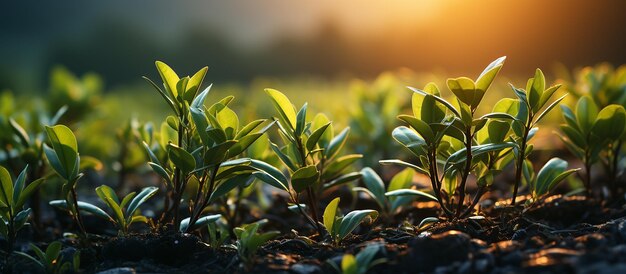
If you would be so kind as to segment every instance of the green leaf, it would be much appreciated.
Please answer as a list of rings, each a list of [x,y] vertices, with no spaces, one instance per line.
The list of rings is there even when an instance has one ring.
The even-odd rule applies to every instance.
[[[454,108],[454,106],[442,98],[438,96],[433,96],[435,100],[442,104],[456,116],[459,117],[461,116],[459,112]],[[411,87],[407,87],[416,93],[420,94],[425,96],[429,94],[422,90]]]
[[[13,195],[13,199],[11,200],[15,203],[13,205],[14,209],[18,210],[20,209],[16,207],[17,202],[19,199],[24,188],[26,177],[26,172],[28,168],[28,164],[21,172],[17,178],[15,182],[15,184],[11,194]]]
[[[304,131],[306,120],[307,108],[308,104],[304,103],[303,107],[299,110],[296,117],[295,136],[301,136]]]
[[[337,155],[346,142],[350,129],[351,128],[347,127],[339,134],[331,140],[327,148],[324,152],[324,154],[327,159],[331,159],[336,155]]]
[[[64,179],[69,180],[74,179],[70,177],[75,175],[78,171],[73,169],[77,166],[78,156],[78,150],[75,136],[69,128],[63,125],[57,125],[52,127],[46,126],[45,128],[53,149],[59,164],[62,169],[60,170],[56,170]],[[48,159],[51,163],[55,161],[53,160]],[[46,152],[46,153],[48,157],[48,152]]]
[[[420,134],[423,139],[428,143],[433,143],[435,140],[435,136],[430,126],[425,122],[414,117],[407,115],[399,115],[398,118],[403,121],[407,123],[409,125],[416,131]]]
[[[416,172],[411,168],[405,168],[400,172],[395,175],[394,176],[391,180],[387,189],[388,191],[392,191],[401,189],[405,189],[411,186],[413,181],[413,177],[415,176]]]
[[[560,84],[553,86],[545,90],[541,96],[541,97],[537,105],[537,109],[539,109],[543,107],[552,96],[561,86]]]
[[[575,110],[577,122],[584,136],[585,135],[589,134],[598,114],[598,108],[591,98],[587,96],[582,96],[579,100],[576,106],[576,110]]]
[[[209,126],[208,121],[206,116],[204,112],[204,104],[206,97],[211,89],[212,85],[210,85],[201,92],[198,96],[194,98],[190,105],[190,113],[193,121],[196,127],[196,131],[197,131],[200,138],[204,145],[208,146],[213,144],[209,140],[209,136],[205,129]]]
[[[252,159],[249,165],[255,168],[260,172],[254,172],[253,175],[262,181],[282,190],[289,191],[288,182],[286,178],[282,172],[274,167],[262,161],[258,160]]]
[[[27,209],[20,211],[15,215],[14,220],[14,231],[17,231],[21,229],[26,223],[30,215],[32,209],[28,208]],[[0,222],[4,222],[3,220]]]
[[[47,265],[53,265],[53,262],[57,260],[60,254],[62,247],[61,243],[57,241],[56,241],[54,242],[53,242],[46,248],[45,255],[47,259]]]
[[[284,164],[292,171],[298,170],[298,166],[296,165],[296,161],[291,158],[288,154],[289,153],[284,152],[275,144],[274,143],[270,143],[270,147]]]
[[[316,146],[321,137],[322,137],[331,124],[331,122],[328,122],[315,130],[309,137],[306,142],[306,147],[308,151],[312,151]]]
[[[10,118],[9,119],[9,124],[10,126],[13,130],[16,136],[17,135],[21,142],[24,147],[29,147],[30,145],[30,139],[27,133],[14,119]]]
[[[229,159],[238,155],[242,153],[260,137],[265,133],[255,133],[253,134],[247,135],[237,140],[237,143],[232,146],[228,151],[228,156],[227,154],[226,158]]]
[[[278,111],[282,120],[294,130],[296,127],[296,113],[292,103],[290,101],[284,94],[276,90],[272,89],[265,89],[265,92],[272,98],[272,103],[277,111]]]
[[[209,224],[217,222],[221,217],[220,213],[213,215],[209,215],[198,218],[198,219],[192,227],[189,227],[190,218],[186,218],[182,220],[180,224],[179,231],[182,232],[192,231],[202,227],[208,226]]]
[[[195,98],[208,70],[208,66],[207,68],[206,66],[202,68],[191,77],[188,81],[186,85],[186,88],[184,92],[184,99],[188,102],[192,102]]]
[[[322,178],[326,179],[331,178],[339,173],[351,165],[355,162],[364,156],[360,154],[350,154],[343,156],[339,157],[333,161],[329,164],[327,166],[324,170],[324,174],[322,174]]]
[[[158,164],[152,162],[148,162],[148,164],[153,170],[154,171],[164,179],[165,179],[167,184],[171,186],[173,185],[171,179],[170,175],[163,167]]]
[[[415,99],[420,97],[419,94],[415,93],[413,95],[413,108],[414,114],[417,119],[418,116],[420,121],[421,120],[428,124],[437,123],[441,122],[445,117],[445,109],[441,106],[437,102],[435,95],[428,94],[422,97],[421,102],[421,107],[417,107],[416,105],[420,99]],[[418,110],[420,111],[419,116],[414,113]]]
[[[343,239],[350,233],[368,216],[375,220],[378,216],[378,212],[375,210],[356,210],[350,212],[344,216],[341,222],[338,235],[339,239]]]
[[[3,168],[5,167],[0,166],[0,170],[1,194],[0,199],[5,205],[9,206],[13,204],[13,197],[12,195],[14,191],[14,188],[11,176],[7,169]]]
[[[319,178],[319,172],[315,166],[314,165],[303,167],[297,170],[292,174],[291,181],[293,189],[298,193],[300,193],[307,189],[310,186],[317,182]]]
[[[425,192],[413,189],[397,189],[399,190],[395,190],[387,192],[383,195],[390,197],[405,196],[417,196],[426,198],[430,200],[437,201],[438,201],[436,197],[432,195]]]
[[[175,100],[178,96],[178,91],[176,85],[180,79],[178,75],[166,64],[160,61],[156,61],[155,64],[160,75],[167,90],[170,94],[172,100]]]
[[[448,87],[455,95],[460,101],[471,107],[471,109],[475,109],[478,105],[484,96],[485,90],[481,90],[477,89],[473,80],[469,78],[465,77],[460,77],[458,78],[452,78],[447,80]]]
[[[392,159],[390,160],[381,160],[378,162],[382,165],[389,165],[393,164],[402,166],[406,167],[411,168],[420,173],[425,175],[429,175],[429,172],[423,168],[420,167],[404,161],[396,159]]]
[[[341,261],[341,273],[344,274],[358,274],[358,266],[357,262],[355,258],[352,254],[344,254]]]
[[[104,211],[98,207],[92,204],[85,202],[79,201],[77,203],[78,205],[78,209],[92,214],[98,217],[108,221],[115,222],[113,218]],[[67,201],[63,200],[54,200],[49,202],[50,205],[61,209],[68,210],[69,210],[69,208],[67,204]]]
[[[493,144],[493,143],[482,145],[472,146],[471,150],[473,157],[477,157],[481,155],[489,152],[498,151],[507,148],[515,147],[518,144],[511,142],[506,142],[502,143]],[[463,163],[467,160],[466,155],[466,149],[462,148],[449,156],[443,169],[447,171],[450,166],[457,165]]]
[[[479,76],[476,81],[476,88],[483,91],[487,91],[490,86],[498,73],[501,69],[507,56],[502,56],[491,63],[487,66]]]
[[[566,94],[562,96],[549,105],[545,110],[538,115],[534,123],[538,123],[541,119],[555,107],[568,95]]]
[[[196,165],[196,162],[194,158],[191,154],[180,147],[179,147],[171,143],[168,146],[168,155],[173,164],[177,167],[186,175],[195,169]]]
[[[384,208],[386,203],[385,190],[385,186],[382,180],[374,170],[368,167],[366,167],[361,170],[362,176],[362,180],[367,189],[371,191],[373,195],[373,197],[382,208]]]
[[[545,78],[543,73],[540,69],[536,69],[534,77],[529,81],[529,85],[527,85],[528,97],[529,104],[532,111],[536,113],[540,109],[539,103],[542,96],[544,92],[545,86]]]
[[[34,192],[38,190],[39,186],[46,180],[45,178],[41,178],[29,183],[23,190],[20,195],[20,196],[15,205],[15,209],[19,210],[23,207],[26,202],[26,200],[30,198]]]
[[[323,223],[326,229],[329,233],[333,233],[331,232],[334,231],[333,226],[334,228],[337,213],[338,205],[340,201],[340,197],[336,197],[338,198],[333,199],[326,207],[323,214]]]
[[[336,186],[356,180],[361,178],[361,176],[362,176],[360,172],[352,172],[345,174],[333,180],[328,183],[324,184],[323,189],[325,190],[330,188]]]
[[[96,192],[100,199],[104,202],[106,202],[106,199],[109,198],[119,205],[119,200],[114,190],[110,187],[106,185],[102,185],[96,188]]]
[[[494,120],[490,120],[487,126],[487,127],[489,135],[489,138],[492,143],[499,143],[503,142],[508,135],[508,134],[510,127],[510,123],[502,121]]]
[[[556,179],[562,180],[568,175],[576,171],[577,170],[572,170],[565,172],[568,165],[567,161],[566,161],[556,157],[549,160],[542,168],[537,175],[535,193],[539,196],[545,194],[557,183]],[[561,176],[562,174],[566,174],[565,176]]]
[[[393,138],[398,142],[407,148],[417,156],[424,155],[426,154],[426,149],[427,145],[424,139],[412,130],[406,127],[402,126],[394,129],[392,133]]]
[[[622,135],[624,131],[626,124],[626,111],[622,105],[612,104],[602,109],[597,116],[595,121],[591,130],[592,133],[602,138],[610,140],[618,140]]]
[[[150,186],[152,187],[146,187],[141,190],[141,192],[134,197],[128,206],[126,212],[127,216],[132,217],[139,206],[145,202],[150,198],[156,194],[158,190],[158,187]],[[130,224],[129,220],[126,221]]]
[[[243,187],[250,183],[253,178],[250,174],[243,173],[245,174],[239,174],[229,178],[222,183],[218,185],[214,191],[210,195],[209,200],[209,204],[219,198],[224,196],[233,189],[237,187]]]
[[[216,119],[218,120],[219,124],[224,131],[227,139],[231,140],[235,138],[237,131],[239,127],[239,120],[237,114],[232,110],[225,106],[216,113]]]
[[[239,131],[235,137],[236,140],[239,140],[249,134],[256,128],[261,124],[267,120],[265,119],[258,119],[251,122],[246,125],[240,130]]]

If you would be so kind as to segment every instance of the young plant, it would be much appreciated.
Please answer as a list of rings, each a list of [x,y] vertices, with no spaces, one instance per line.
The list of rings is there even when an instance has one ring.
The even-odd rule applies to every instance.
[[[501,158],[501,151],[516,145],[511,142],[498,142],[481,143],[476,139],[477,133],[491,121],[514,120],[510,114],[495,112],[475,118],[476,112],[481,101],[503,64],[505,57],[501,57],[490,64],[475,81],[466,77],[448,79],[447,85],[457,98],[457,107],[442,98],[436,85],[430,83],[423,89],[409,88],[414,91],[412,102],[413,115],[401,115],[397,117],[412,128],[403,126],[395,128],[391,136],[418,157],[420,163],[416,165],[399,160],[382,160],[381,164],[397,164],[414,169],[430,178],[433,191],[445,215],[449,218],[462,218],[471,214],[474,207],[493,181],[493,176],[501,166],[492,164]],[[469,206],[464,207],[466,198],[466,185],[471,172],[476,175],[479,189]],[[500,127],[499,123],[492,123],[495,128]],[[492,155],[500,155],[495,160]],[[442,168],[439,163],[444,163]]]
[[[259,228],[265,224],[268,220],[263,220],[233,229],[237,239],[236,244],[238,255],[246,267],[246,269],[250,269],[254,261],[257,252],[260,247],[267,242],[281,234],[277,231],[271,231],[263,233],[258,232]]]
[[[62,193],[67,205],[70,213],[80,230],[82,238],[86,239],[87,235],[80,215],[76,187],[77,183],[84,174],[79,172],[80,166],[80,158],[78,153],[77,142],[73,132],[67,127],[63,125],[57,125],[52,127],[46,126],[46,131],[52,147],[51,148],[44,144],[44,150],[47,159],[50,165],[63,181],[62,188]]]
[[[567,105],[561,105],[562,114],[566,123],[560,126],[563,135],[559,135],[566,146],[576,157],[582,161],[585,171],[584,184],[589,198],[592,194],[591,179],[591,171],[592,165],[598,161],[603,150],[613,151],[615,145],[623,138],[626,127],[626,111],[623,106],[614,104],[606,106],[600,110],[590,97],[584,96],[578,100],[574,112]]]
[[[540,170],[536,177],[532,168],[532,163],[528,160],[525,161],[524,170],[525,179],[529,184],[531,198],[530,202],[531,204],[536,202],[551,191],[562,181],[568,176],[580,169],[571,169],[567,170],[568,165],[567,161],[555,157],[555,158],[550,159]]]
[[[255,169],[249,166],[251,161],[240,156],[246,149],[269,129],[272,123],[257,131],[257,127],[264,123],[264,119],[256,120],[240,128],[239,119],[235,112],[227,106],[233,100],[232,96],[227,97],[207,108],[203,105],[211,86],[200,92],[200,87],[207,70],[206,66],[191,77],[180,78],[168,65],[157,61],[156,65],[164,84],[164,90],[146,78],[157,90],[171,108],[175,115],[169,116],[161,130],[161,138],[169,143],[162,148],[167,151],[167,159],[163,162],[158,158],[147,143],[144,144],[150,158],[153,170],[163,178],[171,192],[173,204],[169,210],[173,212],[174,230],[181,230],[180,204],[185,190],[190,183],[196,190],[188,200],[190,211],[189,219],[185,221],[184,231],[195,228],[198,221],[214,219],[214,215],[202,217],[204,212],[210,204],[224,198],[229,191],[237,187],[251,183],[249,176]],[[170,137],[169,131],[173,131]]]
[[[376,254],[383,250],[384,253],[384,249],[381,244],[375,243],[373,244],[369,244],[355,255],[349,254],[344,255],[341,261],[341,267],[338,267],[333,261],[329,261],[330,265],[339,273],[346,274],[365,274],[369,272],[369,270],[375,266],[386,262],[388,260],[385,258],[381,258],[374,260]]]
[[[547,106],[543,111],[541,111],[555,93],[562,85],[556,85],[546,88],[545,78],[543,72],[537,68],[534,77],[529,79],[525,89],[516,88],[512,84],[511,86],[518,100],[504,99],[499,102],[502,111],[516,116],[516,120],[512,123],[512,128],[515,134],[513,138],[517,145],[514,150],[516,159],[515,182],[512,196],[511,205],[515,205],[518,189],[522,179],[523,167],[524,163],[532,151],[533,146],[529,144],[530,139],[534,136],[538,129],[536,126],[549,112],[563,100],[567,94],[560,97]]]
[[[27,177],[33,180],[44,177],[46,170],[46,161],[44,155],[43,145],[46,137],[45,130],[40,124],[55,125],[68,109],[65,105],[59,109],[52,117],[47,112],[36,109],[30,110],[23,114],[24,120],[0,116],[0,147],[4,150],[5,158],[0,160],[8,169],[10,173],[15,174],[25,166],[29,167]],[[32,221],[35,226],[40,223],[40,194],[38,190],[32,193],[29,203],[32,210]],[[10,98],[1,98],[4,100],[13,100]],[[9,104],[15,104],[15,102],[9,102]],[[15,116],[20,113],[12,113]],[[31,184],[27,180],[26,185]]]
[[[365,187],[355,187],[351,190],[367,193],[376,202],[386,219],[393,217],[393,214],[402,206],[412,202],[416,197],[421,197],[435,201],[437,201],[437,198],[428,193],[411,188],[416,172],[410,168],[406,168],[402,171],[396,174],[391,180],[386,190],[383,181],[372,168],[366,167],[361,171],[363,184],[364,183]]]
[[[350,212],[344,216],[341,215],[338,206],[341,198],[335,198],[329,203],[324,211],[323,218],[323,224],[329,234],[334,245],[339,245],[343,239],[358,227],[358,225],[364,221],[366,217],[370,217],[373,220],[378,217],[378,212],[375,210],[355,210]]]
[[[12,254],[18,231],[26,224],[31,212],[30,208],[24,209],[24,205],[30,197],[44,181],[44,179],[39,179],[32,182],[25,188],[26,177],[28,166],[22,171],[13,183],[10,173],[4,167],[0,166],[0,234],[7,240],[6,251],[7,256]]]
[[[280,147],[275,144],[270,144],[273,150],[288,169],[289,173],[289,180],[277,169],[266,164],[259,165],[252,164],[260,170],[255,174],[259,179],[288,193],[292,208],[297,210],[321,235],[323,231],[320,222],[319,208],[320,204],[320,196],[323,190],[336,185],[360,178],[359,172],[344,174],[345,170],[363,155],[357,154],[339,156],[341,150],[344,146],[349,133],[349,127],[343,130],[335,137],[332,124],[325,115],[319,114],[311,121],[306,121],[307,111],[307,103],[297,112],[294,106],[284,94],[276,90],[265,89],[278,113],[278,122],[279,134],[285,146]],[[306,195],[308,204],[304,206],[301,202],[301,195]],[[310,212],[305,212],[305,206]]]
[[[20,253],[23,257],[27,258],[38,266],[46,273],[51,274],[74,273],[79,273],[80,265],[80,251],[74,251],[71,258],[65,258],[62,253],[62,246],[61,242],[56,241],[49,244],[45,251],[45,252],[33,244],[30,244],[31,249],[35,252],[37,259],[25,253]]]
[[[96,192],[101,201],[106,204],[113,213],[113,216],[110,215],[100,208],[90,203],[79,201],[78,204],[78,209],[92,214],[105,220],[113,223],[117,228],[120,235],[124,236],[128,234],[128,230],[131,224],[135,222],[147,222],[147,218],[144,216],[135,214],[140,205],[156,194],[158,187],[145,187],[139,194],[132,192],[127,195],[120,201],[113,189],[105,185],[101,186],[96,188]],[[50,205],[68,210],[68,203],[64,200],[55,200],[50,202]]]

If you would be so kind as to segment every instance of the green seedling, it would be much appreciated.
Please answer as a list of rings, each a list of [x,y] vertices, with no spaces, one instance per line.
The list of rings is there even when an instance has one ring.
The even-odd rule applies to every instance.
[[[339,273],[344,274],[364,274],[368,273],[370,269],[377,265],[387,262],[387,259],[385,258],[374,259],[377,253],[385,251],[382,245],[378,243],[372,243],[374,244],[369,244],[355,255],[349,254],[344,255],[341,261],[341,267],[337,266],[334,262],[330,261],[329,260],[329,264]]]
[[[56,241],[49,244],[45,251],[45,252],[33,244],[30,244],[31,249],[35,252],[36,258],[33,257],[25,253],[18,253],[23,257],[31,261],[46,273],[50,274],[79,273],[80,265],[80,251],[74,251],[71,258],[65,258],[62,253],[62,246],[61,242]]]
[[[191,213],[184,231],[197,227],[196,223],[200,220],[213,219],[208,216],[203,216],[205,209],[212,203],[225,198],[228,191],[241,186],[246,186],[252,183],[251,173],[256,170],[250,166],[250,159],[239,158],[242,153],[271,127],[272,123],[257,130],[266,120],[260,119],[240,127],[238,115],[227,106],[234,98],[229,96],[207,108],[204,103],[211,86],[200,92],[200,87],[208,68],[203,68],[191,77],[180,78],[171,68],[164,63],[157,61],[156,65],[163,81],[164,89],[160,88],[150,80],[146,78],[157,90],[173,111],[174,115],[167,118],[161,129],[161,149],[168,155],[165,161],[159,159],[153,151],[148,143],[143,143],[150,158],[149,166],[162,177],[171,193],[173,203],[169,211],[173,212],[174,229],[181,230],[180,204],[185,190],[190,184],[196,190],[188,200]]]
[[[78,208],[79,210],[93,214],[98,217],[111,222],[116,226],[120,235],[123,236],[127,235],[130,225],[135,222],[142,222],[146,223],[149,220],[144,216],[135,214],[140,206],[150,198],[155,195],[158,190],[158,187],[147,187],[138,193],[132,192],[125,196],[121,201],[115,193],[113,189],[105,185],[96,188],[96,192],[101,201],[109,207],[113,214],[109,215],[106,211],[90,203],[81,201],[78,202]],[[67,210],[70,208],[65,200],[55,200],[50,202],[50,205]]]
[[[343,172],[363,156],[359,154],[339,155],[345,144],[349,133],[349,127],[343,130],[335,137],[332,124],[324,114],[317,114],[311,122],[306,120],[308,106],[306,102],[298,112],[284,93],[271,89],[265,89],[278,113],[278,132],[284,144],[281,148],[275,144],[270,144],[273,150],[287,168],[290,175],[288,179],[276,168],[266,164],[252,164],[260,170],[255,173],[257,178],[288,193],[292,209],[298,211],[321,235],[323,231],[320,222],[320,216],[318,212],[320,203],[320,196],[324,190],[337,185],[358,179],[361,175],[357,172],[351,173]],[[301,195],[306,195],[308,203],[305,207],[301,202]],[[309,213],[304,210],[308,207]]]
[[[533,78],[529,79],[525,89],[516,88],[512,84],[511,86],[518,100],[508,99],[502,99],[497,105],[501,111],[514,115],[516,119],[513,123],[512,128],[515,134],[513,138],[517,146],[514,152],[516,160],[515,181],[511,204],[515,205],[518,190],[522,177],[524,163],[534,148],[529,142],[538,130],[537,124],[553,109],[565,98],[566,94],[547,105],[551,98],[562,85],[556,85],[546,88],[545,78],[543,72],[539,69],[537,69]]]
[[[379,207],[385,217],[390,218],[400,207],[410,203],[417,198],[424,198],[430,200],[437,201],[437,198],[432,195],[422,191],[411,188],[413,181],[413,177],[417,174],[412,168],[406,168],[402,171],[396,174],[391,180],[386,190],[382,179],[370,168],[365,168],[361,171],[363,184],[364,183],[365,187],[355,187],[351,190],[365,193],[372,197]]]
[[[250,269],[254,262],[254,259],[259,248],[267,242],[281,234],[277,231],[271,231],[263,233],[258,232],[259,228],[267,222],[267,220],[263,220],[233,229],[237,239],[236,246],[239,257],[246,267],[246,269]]]
[[[526,181],[529,182],[529,186],[531,194],[530,204],[537,202],[540,199],[548,194],[563,180],[570,175],[578,171],[580,169],[567,169],[568,165],[567,161],[555,157],[549,160],[540,170],[536,176],[532,168],[532,163],[528,160],[525,161],[525,165],[523,167],[523,171]]]
[[[600,159],[602,151],[606,151],[609,157],[606,161],[611,162],[616,161],[618,155],[614,149],[623,137],[626,127],[626,111],[623,106],[614,104],[606,106],[600,110],[590,97],[584,96],[578,100],[574,112],[567,106],[561,105],[562,114],[566,123],[560,126],[563,135],[559,135],[566,146],[576,157],[582,161],[585,171],[584,184],[589,198],[592,194],[591,187],[591,167]]]
[[[368,217],[369,217],[373,220],[378,217],[378,212],[375,210],[355,210],[350,212],[343,216],[340,213],[338,209],[340,198],[335,198],[329,203],[324,211],[323,218],[323,224],[331,238],[333,245],[339,245],[342,240],[353,231]]]
[[[0,163],[5,163],[11,173],[15,174],[20,168],[24,164],[29,167],[27,177],[33,180],[44,177],[46,170],[46,161],[44,155],[43,145],[45,141],[46,135],[41,124],[51,125],[56,124],[59,120],[66,112],[68,108],[64,105],[52,116],[45,112],[38,109],[34,109],[25,113],[23,120],[4,117],[0,114],[0,146],[4,151],[5,159],[0,159]],[[40,194],[38,190],[32,193],[30,200],[30,204],[32,211],[32,220],[36,226],[40,220]],[[4,100],[13,100],[6,98],[1,98]],[[12,105],[16,102],[8,102]],[[26,182],[27,185],[31,182]]]
[[[78,151],[76,138],[71,130],[67,127],[63,125],[58,125],[51,127],[46,126],[46,130],[52,149],[44,144],[44,150],[47,159],[50,165],[63,181],[62,188],[62,193],[67,205],[70,213],[80,230],[82,238],[86,238],[87,234],[82,221],[79,210],[76,188],[77,183],[84,174],[79,172],[80,168],[80,159]]]
[[[13,183],[10,173],[4,167],[0,166],[0,234],[7,240],[6,250],[7,256],[12,254],[18,231],[26,224],[31,213],[31,208],[24,209],[24,205],[29,198],[38,188],[45,179],[39,179],[32,182],[25,187],[28,168],[28,166],[22,171]]]
[[[430,178],[432,190],[447,218],[462,218],[471,214],[474,207],[493,182],[493,177],[501,166],[495,164],[505,156],[500,152],[514,147],[515,143],[491,139],[477,140],[477,133],[489,123],[496,129],[507,125],[501,124],[516,118],[506,113],[492,112],[475,119],[476,111],[486,92],[503,65],[505,57],[501,57],[491,63],[475,81],[466,77],[448,79],[447,85],[456,97],[456,107],[441,97],[436,84],[430,83],[423,89],[409,88],[414,91],[412,101],[413,115],[401,115],[397,117],[408,126],[397,127],[392,133],[392,137],[419,158],[419,164],[408,163],[401,160],[382,160],[381,164],[395,164],[412,168]],[[470,173],[474,173],[479,184],[479,189],[471,203],[466,206],[466,185]]]

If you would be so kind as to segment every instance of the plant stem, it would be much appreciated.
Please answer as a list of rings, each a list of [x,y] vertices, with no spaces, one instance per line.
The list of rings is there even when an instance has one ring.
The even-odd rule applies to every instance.
[[[461,215],[462,218],[464,218],[471,214],[473,209],[478,203],[479,202],[481,197],[486,193],[486,188],[484,187],[480,187],[473,200],[470,206],[464,210],[464,211]]]
[[[452,212],[447,208],[442,199],[441,192],[441,184],[440,184],[437,170],[436,153],[436,149],[433,149],[429,155],[429,162],[431,163],[429,168],[430,170],[430,174],[432,187],[436,197],[441,207],[445,214],[448,218],[452,217]]]
[[[179,212],[180,202],[184,188],[183,179],[181,175],[181,171],[179,167],[175,167],[174,180],[174,194],[173,192],[174,203],[172,209],[174,212],[174,230],[178,231],[180,227],[180,219]],[[184,121],[184,116],[181,116],[179,122],[177,136],[177,145],[182,148],[183,140],[183,133],[184,129],[183,125]]]
[[[526,147],[527,145],[526,140],[528,133],[527,129],[525,131],[518,154],[516,165],[516,170],[514,186],[511,203],[511,207],[515,205],[519,186],[521,183],[521,178],[523,167],[523,166],[525,159],[525,153]]]
[[[472,142],[472,138],[473,138],[471,130],[471,126],[467,126],[465,134],[466,140],[465,139],[466,155],[466,163],[465,168],[462,175],[462,179],[460,185],[458,189],[459,193],[459,199],[457,207],[455,214],[457,219],[460,217],[461,212],[465,198],[465,188],[467,179],[471,170],[471,164],[473,157],[471,150]]]
[[[87,233],[82,221],[78,204],[76,189],[72,187],[71,192],[71,196],[74,207],[74,216],[78,226],[81,232],[81,235],[84,240],[87,240]]]

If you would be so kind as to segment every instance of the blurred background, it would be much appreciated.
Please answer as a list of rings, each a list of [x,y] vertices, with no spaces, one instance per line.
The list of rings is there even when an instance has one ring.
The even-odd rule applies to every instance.
[[[262,88],[272,87],[286,93],[298,107],[308,100],[310,112],[325,112],[340,128],[351,126],[349,151],[365,154],[362,165],[377,168],[379,159],[408,156],[389,135],[398,123],[396,115],[410,111],[410,92],[405,86],[423,87],[432,80],[440,87],[444,96],[451,95],[445,86],[445,78],[464,75],[474,78],[492,61],[505,54],[508,58],[481,111],[488,111],[499,98],[514,96],[507,83],[522,87],[539,66],[546,73],[548,84],[561,83],[566,85],[559,93],[573,93],[565,102],[571,104],[582,94],[601,94],[602,90],[626,93],[626,68],[615,69],[626,61],[625,17],[626,1],[532,0],[518,1],[484,0],[381,1],[369,0],[319,1],[243,0],[215,1],[120,0],[98,1],[41,1],[26,0],[5,2],[0,11],[0,116],[14,118],[30,132],[41,132],[41,117],[49,117],[65,104],[70,108],[61,121],[76,131],[82,154],[94,156],[103,161],[107,171],[121,172],[135,168],[146,168],[144,151],[126,134],[139,124],[154,123],[158,127],[169,113],[167,106],[141,75],[161,83],[153,61],[163,60],[182,76],[192,74],[205,65],[210,67],[204,84],[214,83],[207,105],[229,94],[235,95],[234,107],[244,121],[276,115]],[[537,149],[562,149],[563,145],[553,133],[561,118],[555,110],[535,141]]]
[[[503,74],[530,76],[537,66],[550,73],[557,62],[572,68],[607,61],[616,65],[626,62],[626,40],[624,34],[626,2],[614,0],[583,1],[573,0],[542,1],[458,0],[417,1],[413,0],[382,1],[368,0],[330,1],[233,0],[227,1],[203,1],[193,0],[181,2],[162,0],[121,1],[117,0],[89,2],[76,0],[44,2],[27,0],[5,3],[0,12],[0,87],[21,92],[46,91],[51,67],[62,65],[79,75],[92,71],[102,76],[105,86],[110,89],[140,81],[141,75],[156,76],[153,61],[162,60],[186,74],[191,73],[203,66],[209,66],[208,81],[216,83],[249,83],[260,76],[279,77],[310,76],[332,79],[347,77],[372,78],[384,71],[406,67],[414,71],[445,72],[450,76],[462,73],[476,75],[488,62],[504,54],[509,57]]]

